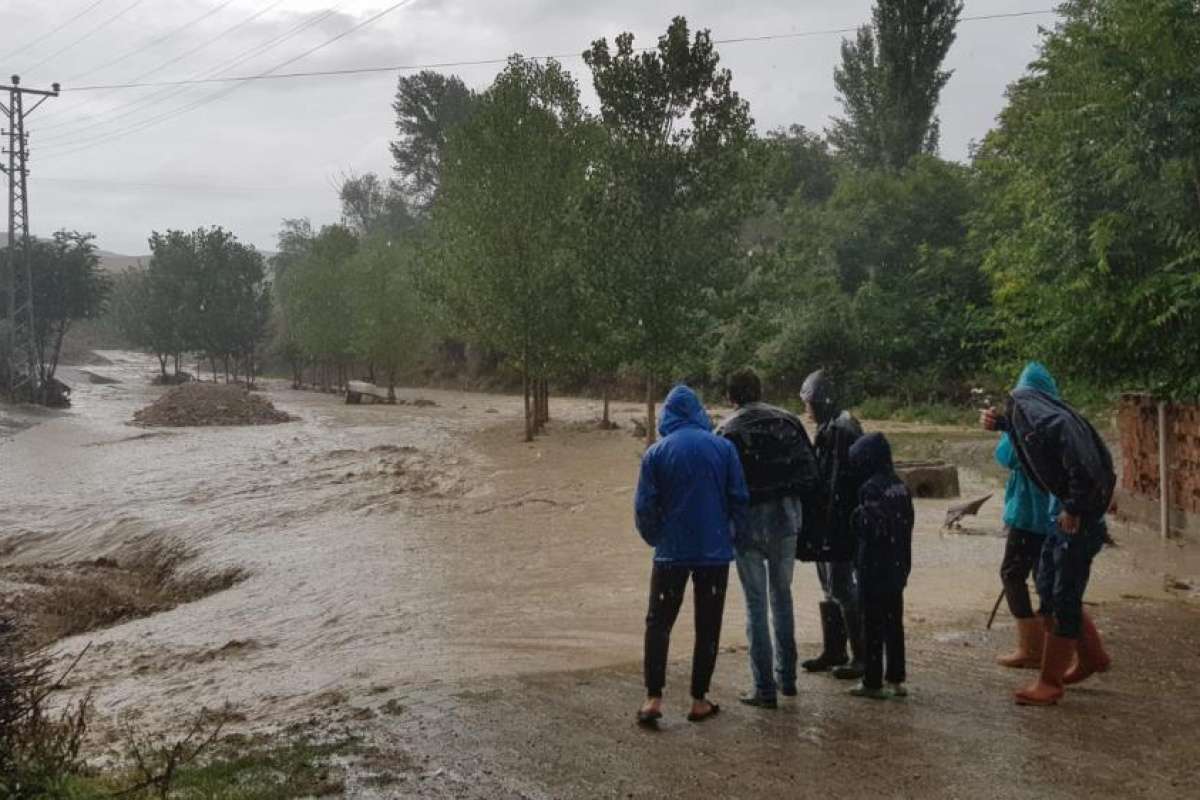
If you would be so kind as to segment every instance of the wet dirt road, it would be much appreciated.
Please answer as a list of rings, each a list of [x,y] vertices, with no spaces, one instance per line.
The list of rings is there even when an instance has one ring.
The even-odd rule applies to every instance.
[[[141,357],[111,352],[112,366],[88,368],[122,383],[99,386],[76,374],[75,407],[0,442],[0,555],[9,563],[85,560],[118,553],[147,537],[179,539],[199,551],[196,568],[243,567],[249,579],[203,601],[61,643],[66,651],[94,644],[75,684],[95,687],[100,715],[130,713],[165,726],[199,706],[233,703],[253,728],[313,718],[345,721],[393,751],[397,784],[357,795],[476,797],[738,796],[822,787],[826,796],[1068,796],[1085,785],[1096,796],[1130,796],[1135,767],[1154,797],[1188,777],[1171,765],[1196,762],[1196,704],[1176,702],[1197,681],[1200,638],[1193,599],[1169,590],[1172,578],[1200,575],[1196,548],[1160,544],[1147,534],[1113,527],[1120,546],[1100,556],[1090,592],[1119,664],[1153,664],[1163,633],[1173,644],[1154,703],[1140,702],[1140,673],[1118,670],[1061,709],[1062,729],[1047,712],[1012,709],[1007,692],[1018,679],[990,663],[1011,632],[1002,611],[996,632],[981,632],[998,589],[999,503],[992,500],[961,534],[940,532],[946,501],[922,501],[907,606],[914,695],[906,704],[863,705],[842,697],[831,681],[807,680],[798,701],[768,718],[731,707],[749,679],[744,651],[721,656],[715,692],[727,712],[702,728],[677,720],[651,740],[629,723],[640,693],[638,670],[650,553],[632,531],[630,508],[640,446],[626,431],[601,432],[588,425],[598,404],[558,401],[549,435],[530,446],[519,442],[519,398],[409,390],[401,397],[429,397],[437,407],[345,406],[335,397],[271,386],[271,400],[302,421],[260,428],[139,430],[125,423],[160,391],[144,384],[151,365]],[[802,564],[796,578],[798,639],[816,640],[816,577]],[[743,647],[741,592],[732,588],[726,614],[725,645]],[[964,474],[964,497],[1000,490],[993,479]],[[690,653],[690,625],[683,614],[672,651]],[[616,419],[623,424],[638,411],[618,403]],[[1035,791],[1041,781],[1056,776],[1053,791]],[[678,719],[682,690],[672,698]]]

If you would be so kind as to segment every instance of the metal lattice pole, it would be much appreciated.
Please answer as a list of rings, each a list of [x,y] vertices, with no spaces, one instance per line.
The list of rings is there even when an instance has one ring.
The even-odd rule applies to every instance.
[[[8,227],[4,279],[4,289],[7,301],[7,365],[8,393],[13,401],[28,400],[44,403],[44,382],[40,365],[36,337],[32,263],[32,241],[30,235],[28,193],[28,137],[25,131],[25,120],[45,99],[59,95],[59,85],[54,83],[51,91],[27,89],[20,86],[19,77],[14,75],[8,88],[9,102],[0,106],[7,117],[7,128],[2,132],[8,143],[2,154],[7,155],[7,166],[0,166],[8,178]],[[34,95],[42,98],[26,111],[24,106],[24,95]]]

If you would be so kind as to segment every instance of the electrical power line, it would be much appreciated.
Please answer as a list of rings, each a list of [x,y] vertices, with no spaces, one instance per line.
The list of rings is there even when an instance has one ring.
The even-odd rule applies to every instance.
[[[199,82],[226,73],[249,60],[265,53],[334,15],[345,3],[325,9],[263,43],[254,45],[213,68],[201,72],[198,78],[190,79]],[[189,84],[166,85],[157,91],[114,107],[103,112],[85,117],[57,122],[51,125],[38,127],[38,131],[48,131],[64,127],[81,129],[93,125],[109,125],[123,122],[121,118],[92,122],[104,115],[115,115],[121,112],[121,117],[126,116],[135,109],[153,106],[184,93],[190,88]],[[53,134],[45,140],[52,143],[76,137],[83,130],[67,130],[57,134]]]
[[[106,0],[96,0],[81,11],[69,18],[41,36],[35,38],[16,50],[7,53],[0,57],[0,60],[5,60],[22,54],[38,44],[54,35],[102,4]]]
[[[222,98],[253,81],[273,79],[348,75],[483,65],[505,64],[508,58],[500,58],[407,65],[286,73],[276,73],[277,70],[350,34],[412,0],[402,0],[382,12],[303,54],[282,63],[265,72],[246,76],[155,83],[160,86],[185,86],[197,83],[234,83],[228,88],[180,107],[85,143],[69,142],[51,147],[54,152],[50,159],[65,157],[138,132]],[[714,44],[733,44],[752,43],[851,33],[857,31],[860,26],[843,28],[712,40]],[[960,18],[960,22],[991,21],[1057,13],[1053,8],[1044,10],[999,13]],[[554,59],[581,58],[581,52],[533,56],[537,60]],[[74,91],[133,88],[125,85],[79,87]],[[647,46],[643,52],[655,49]]]
[[[50,158],[61,157],[86,150],[107,142],[139,131],[222,98],[244,86],[244,82],[234,84],[226,89],[200,99],[190,104],[140,122],[126,129],[113,132],[75,148],[55,153]],[[294,57],[288,59],[276,65],[263,74],[267,74],[293,63],[373,24],[387,15],[409,4],[413,0],[400,0],[342,32]],[[60,148],[71,148],[71,142],[56,146]]]
[[[125,61],[134,56],[154,47],[216,14],[231,4],[235,0],[225,0],[216,6],[203,13],[199,16],[163,34],[152,38],[136,48],[104,63],[67,79],[69,81],[73,81],[83,77],[90,73],[98,72]]]
[[[100,24],[66,45],[28,66],[25,71],[33,70],[59,56],[98,33],[125,16],[145,0],[135,0],[131,4],[116,14],[110,17]]]
[[[263,8],[213,36],[153,67],[140,73],[131,80],[140,81],[169,67],[226,38],[270,11],[280,4],[284,0],[274,0]],[[48,118],[56,121],[51,124],[37,126],[38,131],[47,131],[70,125],[79,125],[96,118],[98,114],[89,114],[81,118],[77,112],[95,106],[98,101],[90,98],[78,106],[71,106],[57,113],[52,111]],[[68,119],[61,119],[66,115]]]
[[[410,71],[504,64],[509,60],[507,56],[475,60],[434,62],[286,73],[269,72],[249,75],[153,82],[133,82],[118,84],[98,84],[62,88],[62,93],[119,90],[152,87],[177,86],[210,83],[252,82],[252,81],[353,75],[388,72]],[[855,33],[861,26],[721,39],[713,39],[713,45],[752,43]],[[1056,14],[1055,8],[1017,12],[1006,12],[960,18],[959,22],[977,22]],[[533,60],[561,60],[582,58],[581,52],[564,52],[527,57]],[[657,47],[642,47],[637,52],[650,52]]]

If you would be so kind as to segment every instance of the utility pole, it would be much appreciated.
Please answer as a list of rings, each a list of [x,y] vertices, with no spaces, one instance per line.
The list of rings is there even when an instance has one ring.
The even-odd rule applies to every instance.
[[[7,390],[13,403],[23,399],[43,403],[45,390],[38,361],[35,332],[32,263],[27,183],[28,173],[28,136],[25,131],[25,119],[47,99],[59,96],[59,83],[53,83],[51,91],[21,88],[19,76],[13,75],[9,86],[0,88],[9,95],[8,103],[0,102],[0,110],[7,118],[7,128],[0,130],[0,134],[7,138],[7,147],[0,151],[0,155],[7,155],[7,165],[0,164],[0,168],[8,177],[8,220],[4,283],[7,305]],[[40,98],[28,110],[23,106],[26,95]]]

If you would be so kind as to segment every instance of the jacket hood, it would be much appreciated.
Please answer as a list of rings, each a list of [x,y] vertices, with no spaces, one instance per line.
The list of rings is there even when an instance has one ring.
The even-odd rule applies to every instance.
[[[818,422],[823,423],[837,416],[839,410],[834,393],[833,383],[824,370],[817,370],[806,377],[800,390],[801,399],[811,406]]]
[[[712,426],[709,418],[696,394],[687,385],[678,385],[672,389],[665,400],[658,429],[660,436],[666,436],[682,428],[690,426],[699,428],[705,431],[711,431]]]
[[[1019,378],[1015,390],[1035,390],[1048,395],[1055,399],[1061,399],[1060,393],[1055,380],[1047,369],[1041,362],[1031,361],[1026,365]]]
[[[849,451],[850,464],[854,472],[865,478],[876,474],[894,472],[891,448],[889,443],[884,435],[876,432],[864,435],[853,444]]]

